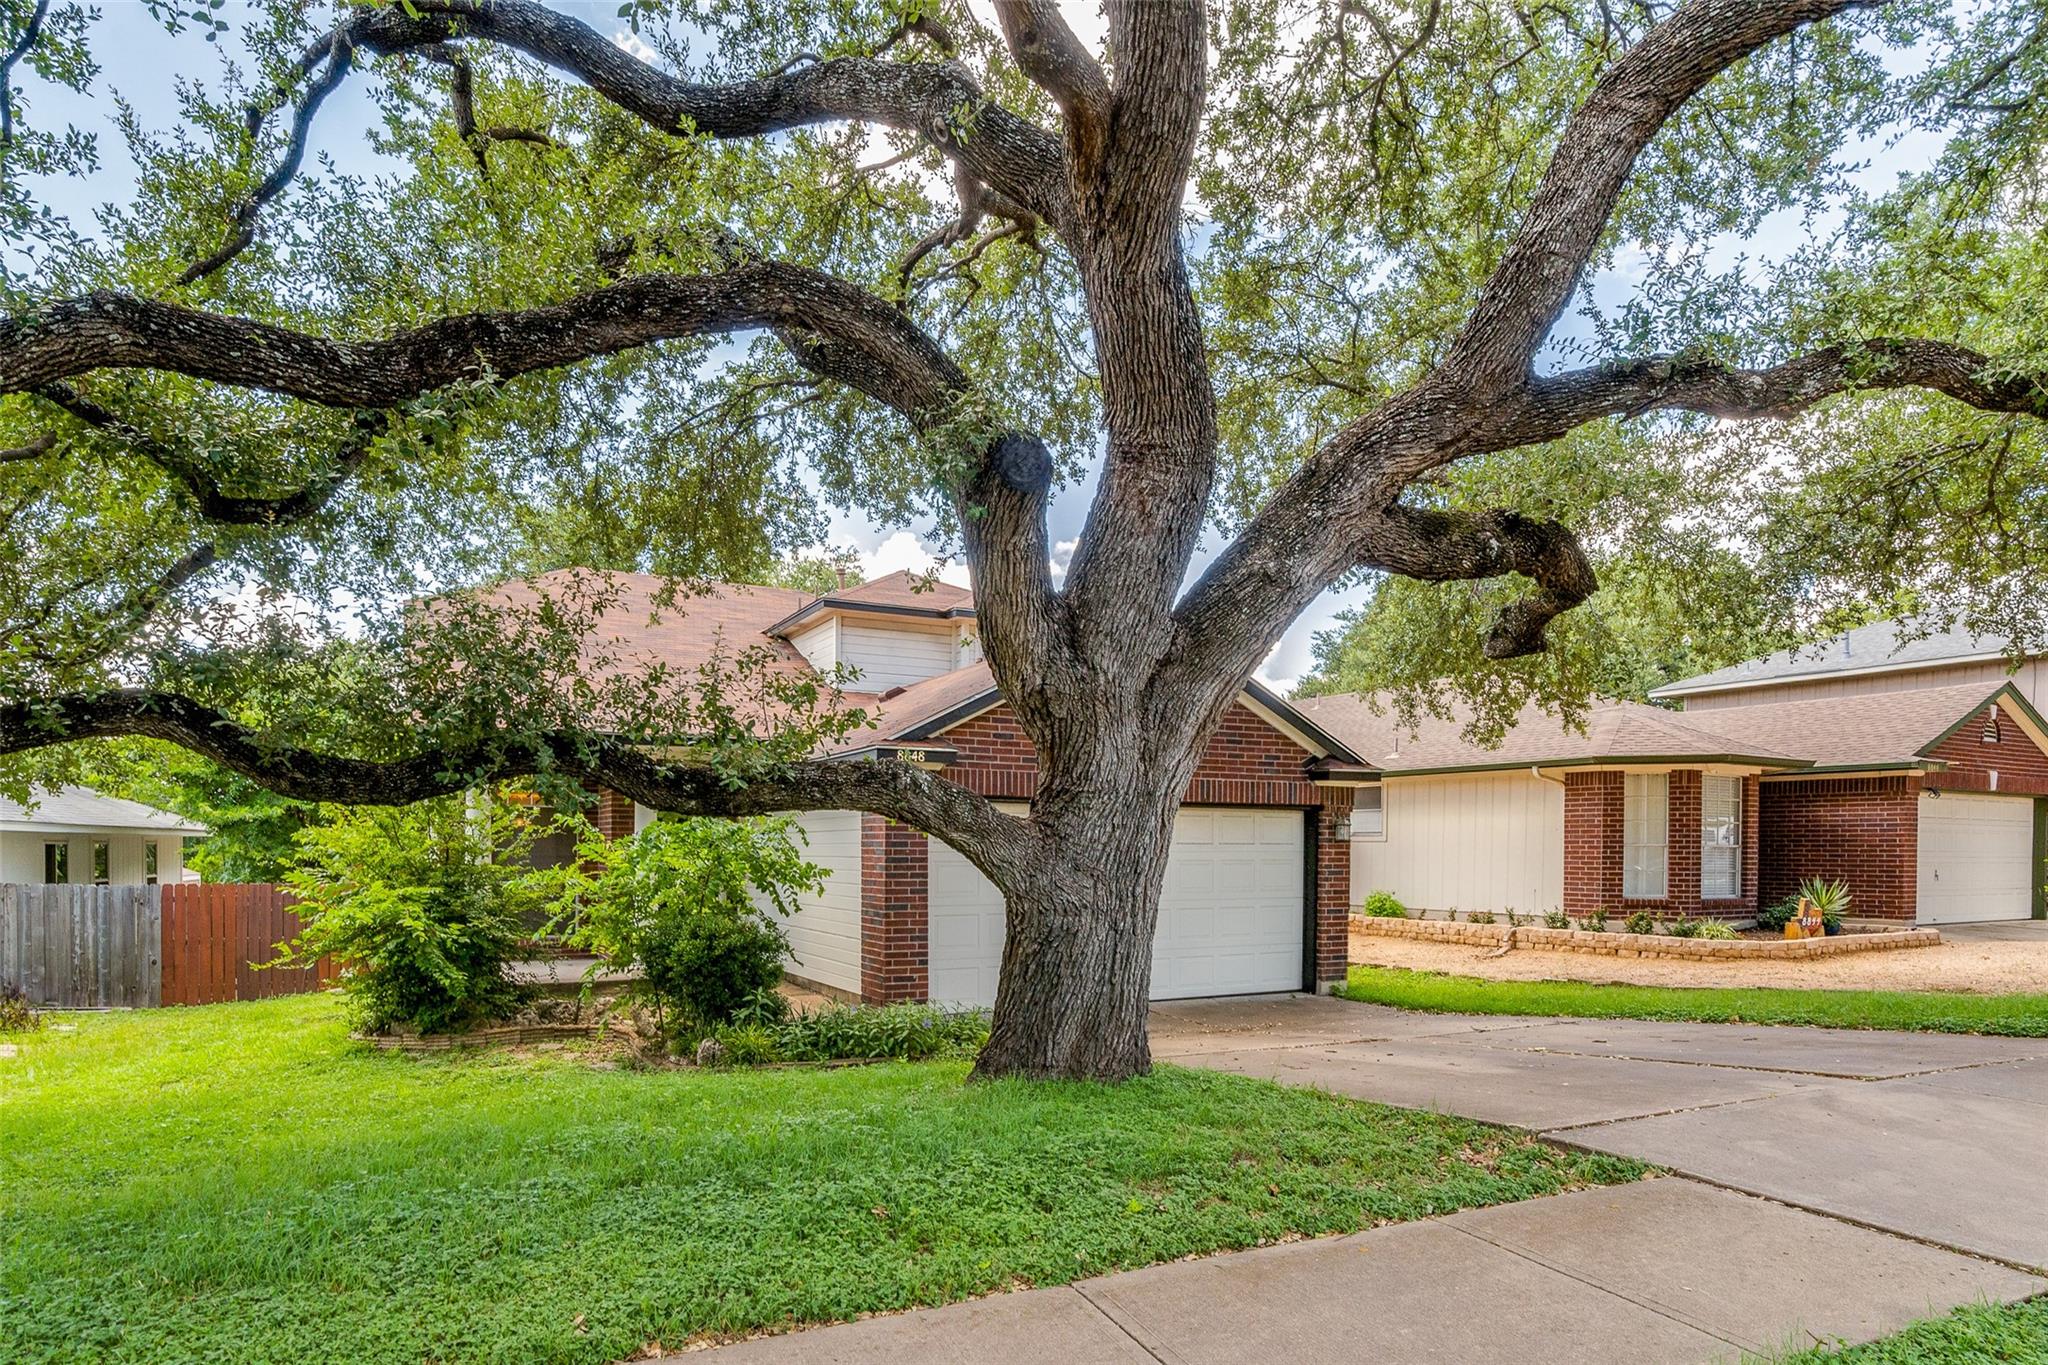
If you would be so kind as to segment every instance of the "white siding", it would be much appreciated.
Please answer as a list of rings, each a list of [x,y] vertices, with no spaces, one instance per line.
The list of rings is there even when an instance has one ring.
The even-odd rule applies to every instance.
[[[1374,889],[1390,891],[1412,910],[1485,910],[1539,913],[1563,907],[1563,787],[1525,772],[1388,779],[1384,784],[1384,839],[1354,837],[1351,894],[1355,904]]]
[[[1793,680],[1683,698],[1685,711],[1706,711],[1760,704],[1837,698],[1951,686],[1982,681],[1988,690],[2003,681],[2012,681],[2023,695],[2038,708],[2048,704],[2048,660],[2031,659],[2016,673],[2008,673],[2004,661],[1985,661],[1955,665],[1931,665],[1924,668],[1858,676]]]
[[[839,661],[839,618],[833,615],[820,624],[792,635],[789,641],[819,673],[830,673]]]
[[[142,833],[129,830],[98,833],[45,833],[16,831],[0,833],[0,883],[39,884],[44,880],[44,843],[62,841],[68,844],[69,881],[78,885],[93,881],[93,844],[101,839],[109,844],[109,884],[136,885],[144,883],[144,842],[153,840],[158,846],[158,882],[167,884],[181,881],[183,836],[175,832]]]
[[[794,817],[809,838],[804,857],[831,872],[820,892],[799,897],[800,910],[783,923],[789,939],[792,974],[858,994],[861,983],[861,816],[855,811],[813,811]]]
[[[983,656],[976,629],[970,625],[963,625],[958,633],[954,667],[965,667],[980,660]]]
[[[953,627],[941,624],[880,625],[844,620],[840,622],[839,661],[858,670],[861,690],[880,692],[953,671],[956,646]]]

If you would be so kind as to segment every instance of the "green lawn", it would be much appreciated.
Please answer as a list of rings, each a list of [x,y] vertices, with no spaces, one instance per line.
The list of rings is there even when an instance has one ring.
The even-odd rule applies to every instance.
[[[9,1360],[611,1361],[660,1342],[938,1302],[1302,1233],[1332,1232],[1640,1176],[1630,1162],[1564,1153],[1498,1128],[1173,1067],[1123,1087],[1018,1083],[966,1086],[958,1062],[744,1073],[597,1070],[569,1058],[405,1057],[349,1044],[333,999],[307,996],[194,1009],[54,1017],[58,1028],[11,1039],[22,1051],[0,1062],[0,1334]]]
[[[1353,966],[1339,994],[1354,1000],[1428,1011],[1782,1024],[2048,1037],[2048,994],[1976,995],[1954,993],[1755,989],[1703,989],[1545,981],[1500,981],[1375,966]]]
[[[1897,1335],[1864,1345],[1836,1350],[1811,1350],[1780,1358],[1780,1365],[1961,1365],[1993,1365],[1999,1363],[2038,1365],[2048,1361],[2048,1298],[2038,1298],[2014,1305],[1964,1307],[1943,1318],[1917,1323]]]

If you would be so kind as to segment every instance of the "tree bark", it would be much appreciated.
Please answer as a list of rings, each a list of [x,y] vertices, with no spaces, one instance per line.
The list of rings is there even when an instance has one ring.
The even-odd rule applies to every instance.
[[[977,1060],[974,1076],[1123,1080],[1149,1072],[1148,1014],[1153,946],[1179,793],[1146,792],[1144,780],[1100,781],[1115,774],[1097,774],[1098,781],[1087,795],[1060,799],[1047,820],[1052,836],[1042,842],[1043,853],[1006,887],[1006,936],[990,1040]]]

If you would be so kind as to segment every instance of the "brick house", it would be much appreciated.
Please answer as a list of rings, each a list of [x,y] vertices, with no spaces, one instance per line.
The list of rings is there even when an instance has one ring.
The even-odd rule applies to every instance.
[[[2048,918],[2048,786],[2041,756],[2040,709],[2048,699],[2048,656],[2017,656],[2006,639],[1956,631],[1923,633],[1905,622],[1880,621],[1803,649],[1786,651],[1671,684],[1652,695],[1683,707],[1686,722],[1796,745],[1816,761],[1807,772],[1770,775],[1762,784],[1764,895],[1783,895],[1802,875],[1823,875],[1850,883],[1858,916],[1925,923]]]
[[[1633,703],[1598,703],[1580,734],[1532,707],[1494,749],[1464,739],[1462,718],[1425,718],[1414,731],[1355,695],[1298,700],[1300,711],[1360,754],[1381,780],[1356,792],[1352,882],[1358,896],[1387,889],[1412,908],[1677,914],[1740,920],[1789,895],[1809,876],[1847,882],[1852,919],[1925,924],[2041,918],[2048,873],[2048,722],[2013,681],[1984,679],[1897,690],[1821,692],[1680,713]]]
[[[1345,969],[1351,869],[1349,819],[1354,789],[1372,778],[1353,753],[1273,693],[1250,680],[1198,765],[1175,829],[1154,952],[1153,991],[1157,998],[1295,991],[1341,980]],[[971,593],[948,584],[924,584],[901,572],[818,596],[787,589],[713,583],[667,607],[659,603],[660,579],[618,574],[592,632],[592,650],[622,667],[656,660],[681,673],[726,650],[764,645],[790,672],[830,675],[842,664],[858,674],[845,700],[872,719],[825,755],[848,763],[887,757],[913,762],[1025,816],[1037,782],[1033,751],[980,657]],[[798,814],[811,861],[828,869],[827,883],[788,920],[791,977],[837,996],[873,1002],[928,1000],[985,1005],[993,1000],[1004,931],[1003,897],[961,854],[905,825],[864,812],[832,810]],[[607,836],[630,834],[656,817],[615,792],[599,792],[594,821]],[[575,591],[562,573],[494,590],[498,600],[516,603]]]

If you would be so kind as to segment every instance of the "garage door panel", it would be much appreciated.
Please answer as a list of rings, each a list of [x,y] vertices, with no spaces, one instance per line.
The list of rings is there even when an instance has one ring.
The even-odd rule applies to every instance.
[[[2030,918],[2035,874],[2032,800],[1949,793],[1937,798],[1924,796],[1920,802],[1917,921],[1931,924]]]
[[[1304,821],[1300,812],[1191,807],[1177,816],[1153,953],[1154,999],[1298,990],[1302,984]],[[1003,939],[1003,907],[997,890],[953,850],[934,840],[930,849],[930,994],[934,1000],[985,1005],[994,1001]]]

